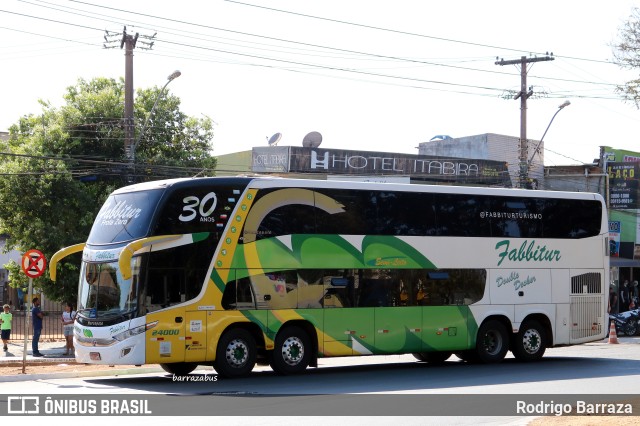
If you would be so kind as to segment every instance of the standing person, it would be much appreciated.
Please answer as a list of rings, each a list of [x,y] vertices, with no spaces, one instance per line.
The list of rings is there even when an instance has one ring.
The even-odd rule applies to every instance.
[[[75,320],[76,314],[71,303],[67,302],[65,308],[64,312],[62,314],[61,320],[63,324],[63,333],[65,337],[66,341],[66,346],[65,350],[64,355],[70,355],[74,354],[73,337],[73,324]]]
[[[629,308],[629,284],[628,280],[625,280],[623,285],[621,289],[620,290],[619,303],[620,311],[623,312],[628,310]]]
[[[639,292],[638,281],[634,280],[632,284],[632,286],[630,290],[630,298],[634,305],[634,309],[638,309],[640,301],[639,296]]]
[[[609,310],[608,310],[610,314],[617,314],[618,312],[618,304],[617,306],[618,298],[617,293],[613,284],[610,285],[609,298]]]
[[[3,307],[3,311],[0,315],[0,324],[1,322],[0,328],[1,338],[3,342],[3,351],[8,352],[8,342],[10,338],[12,319],[12,315],[10,312],[10,305],[6,303]]]
[[[41,357],[44,355],[39,352],[38,347],[38,342],[41,334],[42,328],[43,318],[43,314],[40,308],[40,301],[38,297],[34,297],[32,303],[33,303],[32,312],[33,331],[32,348],[32,355],[35,357]]]

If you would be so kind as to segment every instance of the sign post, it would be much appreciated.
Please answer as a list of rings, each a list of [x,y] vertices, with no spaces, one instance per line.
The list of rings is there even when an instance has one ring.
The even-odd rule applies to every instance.
[[[25,325],[24,336],[23,359],[22,374],[25,374],[26,365],[27,343],[30,326],[29,321],[30,314],[32,307],[32,288],[33,278],[37,278],[43,274],[46,267],[46,259],[41,251],[30,249],[22,256],[22,270],[29,278],[27,308],[25,311]]]

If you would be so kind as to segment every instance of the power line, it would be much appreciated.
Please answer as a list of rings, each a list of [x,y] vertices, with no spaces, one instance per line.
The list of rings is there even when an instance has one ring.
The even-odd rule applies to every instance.
[[[114,10],[121,12],[135,14],[143,16],[185,24],[198,26],[221,31],[227,31],[235,33],[274,40],[281,42],[300,44],[317,48],[339,51],[345,53],[368,56],[390,60],[403,61],[424,65],[448,67],[471,71],[499,74],[514,75],[510,73],[501,73],[493,71],[435,63],[408,58],[404,58],[349,50],[298,42],[225,29],[155,16],[146,14],[141,14],[124,10],[102,6],[84,2],[76,1],[78,3]],[[400,76],[390,76],[378,73],[369,73],[352,69],[315,64],[308,64],[295,61],[290,61],[262,56],[245,54],[226,50],[208,48],[189,44],[165,41],[180,46],[219,52],[227,54],[244,56],[255,59],[284,62],[302,66],[307,66],[345,72],[358,72],[370,75],[387,78],[405,78]],[[612,84],[597,82],[580,81],[564,79],[537,77],[544,79],[591,84],[617,86]],[[477,86],[461,85],[464,87],[472,87],[487,90],[501,90],[496,88],[489,88]],[[460,85],[455,83],[441,82],[423,80],[423,82],[442,84]],[[84,26],[68,23],[64,23],[68,25],[74,25],[84,28],[92,28]],[[22,15],[27,16],[37,19],[46,19],[28,15]],[[50,20],[60,23],[61,21]],[[612,99],[619,99],[616,96]],[[606,99],[604,96],[599,98]]]
[[[225,0],[226,2],[233,3],[245,6],[259,8],[273,11],[281,13],[291,14],[308,18],[320,20],[354,26],[382,31],[418,37],[420,37],[449,42],[488,48],[519,52],[523,52],[522,49],[516,49],[471,42],[439,37],[380,27],[362,24],[329,18],[322,17],[295,12],[258,5],[246,3],[235,0]],[[570,59],[604,63],[618,65],[620,65],[606,61],[596,60],[565,56],[557,56]],[[529,50],[524,50],[524,51],[533,53],[542,54],[542,52],[536,52]]]
[[[238,34],[248,36],[262,38],[275,41],[289,43],[311,47],[339,51],[346,53],[369,56],[387,59],[417,63],[427,65],[440,66],[496,74],[510,74],[494,71],[470,68],[434,63],[407,58],[376,54],[331,47],[272,37],[256,34],[232,30],[180,20],[162,17],[155,15],[139,13],[77,0],[69,0],[75,3],[83,4],[94,7],[103,8],[120,12],[126,13],[193,26]],[[291,13],[311,18],[332,21],[362,27],[427,38],[431,38],[442,41],[458,43],[504,50],[508,50],[522,52],[522,49],[513,49],[495,46],[431,36],[365,25],[302,14],[248,4],[230,0],[225,0],[230,2],[255,7],[279,11],[285,13]],[[604,84],[602,83],[582,82],[590,84]],[[176,43],[183,46],[188,46],[190,45]]]

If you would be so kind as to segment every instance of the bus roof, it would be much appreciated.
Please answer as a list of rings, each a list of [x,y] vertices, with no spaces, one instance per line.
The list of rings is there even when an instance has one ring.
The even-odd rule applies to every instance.
[[[490,187],[420,184],[388,183],[364,182],[350,180],[348,181],[285,178],[270,176],[261,176],[255,177],[239,176],[237,177],[218,177],[180,178],[145,182],[123,187],[114,191],[114,194],[159,189],[166,189],[171,187],[200,186],[215,184],[237,184],[248,185],[253,188],[269,188],[286,187],[347,189],[362,190],[385,190],[411,192],[421,192],[509,196],[530,197],[576,199],[595,199],[605,202],[599,193],[538,190]]]

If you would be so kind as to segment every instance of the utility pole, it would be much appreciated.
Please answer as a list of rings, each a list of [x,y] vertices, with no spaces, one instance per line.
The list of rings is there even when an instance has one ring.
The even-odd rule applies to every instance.
[[[119,33],[115,33],[106,31],[104,37],[105,41],[104,48],[113,48],[116,46],[107,46],[115,41],[114,35],[120,39],[120,49],[125,48],[125,85],[124,120],[124,128],[125,132],[124,147],[125,156],[130,160],[135,138],[134,114],[133,63],[133,51],[136,47],[139,38],[147,39],[152,41],[139,41],[145,46],[140,49],[150,50],[153,46],[156,33],[151,36],[141,36],[136,31],[135,35],[128,34],[125,26],[122,32],[122,38]]]
[[[521,111],[520,118],[519,160],[519,179],[518,186],[526,189],[528,181],[528,142],[526,132],[527,127],[526,122],[527,99],[534,93],[531,87],[527,92],[527,64],[537,62],[554,60],[553,53],[542,57],[537,57],[529,58],[523,56],[519,59],[505,61],[503,58],[495,62],[496,65],[520,65],[521,77],[521,84],[520,91],[514,96],[514,100],[520,99],[520,107]]]
[[[128,35],[124,26],[120,48],[125,47],[125,92],[124,115],[125,136],[124,147],[125,154],[129,159],[135,135],[134,120],[133,95],[133,52],[139,35],[137,32],[134,36]]]

